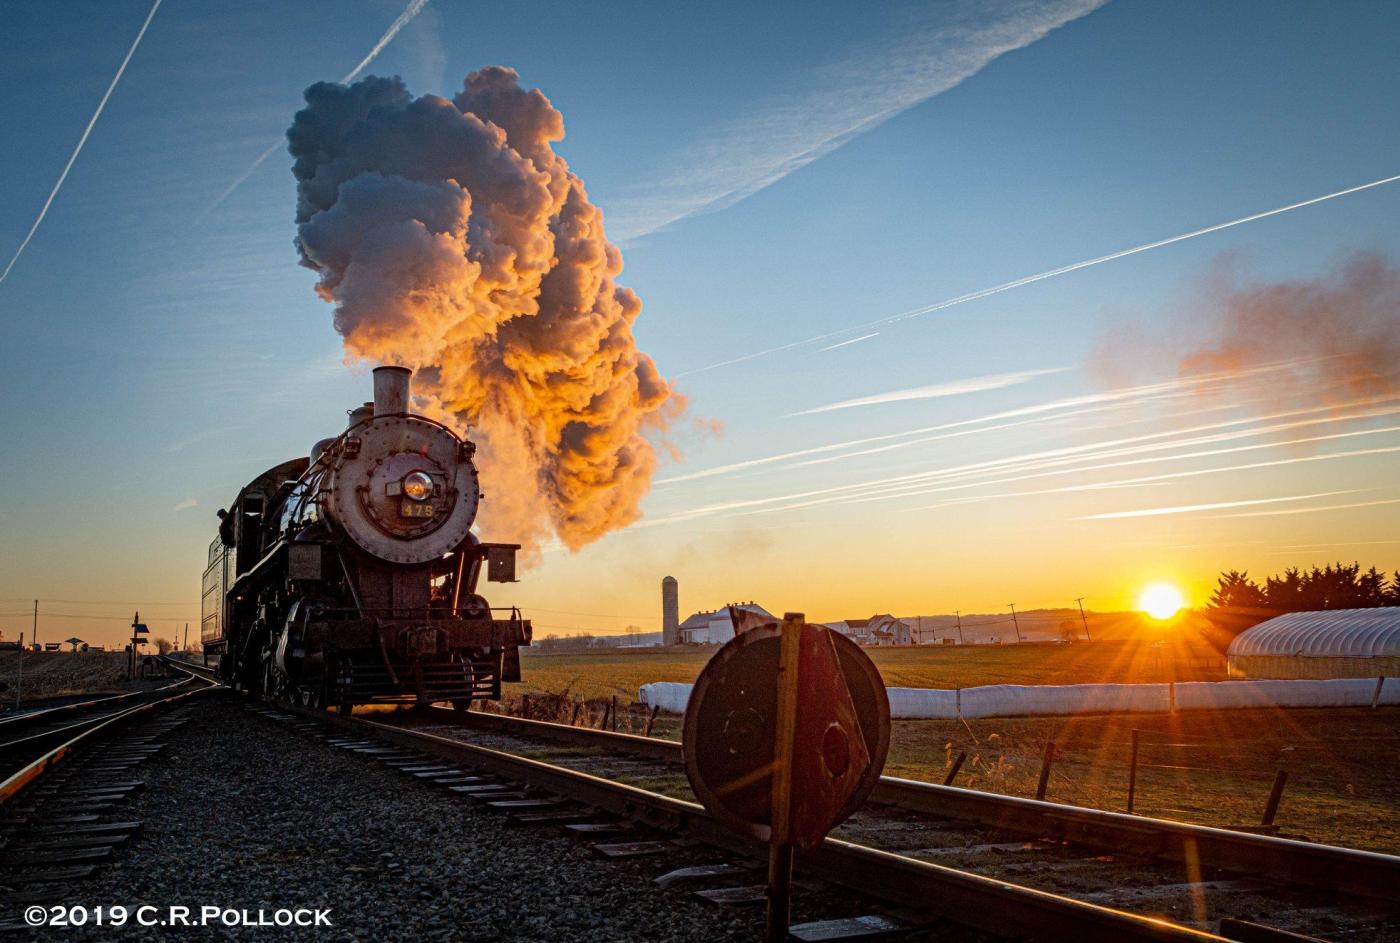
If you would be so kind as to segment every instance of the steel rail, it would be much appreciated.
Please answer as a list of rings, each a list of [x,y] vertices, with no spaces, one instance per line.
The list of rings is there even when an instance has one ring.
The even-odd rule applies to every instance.
[[[847,842],[827,838],[817,850],[797,853],[798,870],[898,907],[935,915],[998,934],[1042,934],[1051,926],[1057,935],[1086,943],[1134,940],[1167,941],[1221,941],[1227,938],[1166,921],[1122,911]],[[345,731],[374,736],[385,741],[498,774],[667,832],[682,833],[708,844],[758,859],[767,853],[765,844],[733,833],[711,818],[702,806],[582,772],[436,735],[369,720],[278,704],[283,711],[320,720]]]
[[[69,739],[50,749],[0,782],[0,808],[12,801],[44,773],[73,754],[78,749],[113,731],[116,727],[143,713],[177,702],[214,688],[204,687],[135,705],[119,712],[92,719],[82,724],[86,729]]]
[[[197,679],[193,674],[184,679],[152,690],[131,692],[127,694],[85,702],[12,718],[11,721],[25,721],[15,726],[22,728],[37,720],[48,717],[53,713],[61,713],[78,708],[86,708],[106,704],[111,701],[126,700],[133,698],[148,698],[159,693],[183,686]],[[102,714],[59,727],[0,742],[0,756],[23,751],[27,746],[31,748],[41,743],[61,739],[70,731],[78,730],[90,725],[98,719],[112,714]],[[0,728],[0,733],[6,732],[4,728]]]
[[[165,656],[159,656],[162,662],[183,671],[192,676],[212,683],[216,685],[222,685],[214,669],[165,654]]]
[[[8,714],[0,717],[0,733],[9,725],[21,726],[38,718],[66,712],[80,710],[117,701],[126,700],[151,692],[133,691],[124,693],[74,702],[57,706]]]
[[[1004,795],[883,775],[870,796],[871,802],[1069,842],[1084,846],[1236,872],[1389,901],[1400,901],[1400,856],[1162,819]],[[446,723],[464,724],[485,730],[605,748],[680,765],[682,761],[680,742],[481,712],[460,713],[446,708],[433,708],[429,715]]]

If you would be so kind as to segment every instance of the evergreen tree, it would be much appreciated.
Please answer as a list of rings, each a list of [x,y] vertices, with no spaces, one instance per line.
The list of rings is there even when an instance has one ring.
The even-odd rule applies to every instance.
[[[1267,577],[1262,587],[1248,577],[1248,573],[1233,570],[1221,573],[1205,613],[1213,629],[1208,635],[1212,643],[1223,649],[1233,637],[1251,626],[1280,614],[1289,612],[1400,606],[1400,570],[1389,581],[1375,566],[1363,573],[1359,563],[1346,564],[1339,562],[1320,568],[1315,566],[1306,572],[1296,566],[1285,569],[1281,575]]]

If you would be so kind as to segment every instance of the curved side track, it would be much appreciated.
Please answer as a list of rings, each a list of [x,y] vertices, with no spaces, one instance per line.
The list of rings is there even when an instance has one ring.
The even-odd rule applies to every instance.
[[[21,734],[0,744],[0,847],[0,881],[6,903],[14,905],[62,900],[70,882],[86,877],[121,844],[140,831],[142,822],[123,820],[121,812],[124,799],[144,785],[133,777],[141,764],[164,748],[163,735],[184,721],[168,712],[154,720],[154,715],[213,687],[190,675],[184,680],[154,691],[90,701],[74,707],[73,712],[92,714],[79,718],[48,711],[25,715],[25,722],[7,725],[4,732]],[[0,929],[16,929],[24,926],[0,919]]]

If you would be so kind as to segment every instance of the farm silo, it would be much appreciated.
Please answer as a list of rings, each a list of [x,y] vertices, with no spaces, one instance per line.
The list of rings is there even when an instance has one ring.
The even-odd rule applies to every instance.
[[[676,645],[680,643],[679,628],[678,582],[674,577],[666,576],[662,581],[662,645]]]

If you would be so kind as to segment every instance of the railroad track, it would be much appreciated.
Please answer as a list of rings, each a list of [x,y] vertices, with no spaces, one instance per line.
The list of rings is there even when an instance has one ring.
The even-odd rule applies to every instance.
[[[999,935],[1044,936],[1082,940],[1400,940],[1398,857],[885,778],[874,802],[816,851],[798,854],[797,871],[880,902],[887,918],[907,926],[942,918]],[[762,893],[752,886],[716,886],[752,879],[765,848],[725,830],[686,795],[674,742],[484,714],[461,715],[444,709],[345,718],[278,705],[267,708],[271,716],[320,731],[329,742],[494,807],[525,824],[562,827],[597,840],[601,854],[664,856],[682,844],[701,843],[718,853],[714,866],[664,874],[657,881],[667,887],[695,884],[716,901],[744,901]]]
[[[1243,873],[1285,883],[1304,883],[1326,890],[1373,899],[1400,901],[1400,857],[1285,838],[1004,795],[882,775],[868,800],[873,804],[961,822],[975,823],[997,830],[1109,852],[1128,852],[1185,867]],[[683,763],[680,743],[676,741],[479,712],[462,715],[443,707],[406,716],[404,722],[443,732],[462,727],[503,736],[502,749],[519,742],[548,742],[634,756],[679,768]]]
[[[0,724],[0,900],[8,905],[0,915],[0,930],[25,927],[11,917],[24,905],[60,901],[69,895],[71,882],[87,877],[119,846],[140,832],[142,823],[122,816],[122,802],[144,784],[137,777],[141,764],[164,749],[163,737],[183,722],[177,713],[164,711],[213,686],[187,672],[184,679],[155,690],[87,701],[10,717]]]
[[[191,673],[185,671],[185,677],[152,690],[88,698],[56,706],[21,712],[0,717],[0,782],[50,746],[69,739],[105,718],[113,716],[129,708],[162,699],[170,694],[202,682]]]

